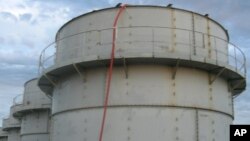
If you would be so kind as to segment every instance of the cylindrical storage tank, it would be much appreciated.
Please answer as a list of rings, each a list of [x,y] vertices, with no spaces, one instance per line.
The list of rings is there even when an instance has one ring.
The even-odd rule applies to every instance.
[[[94,141],[98,140],[102,123],[104,104],[107,87],[107,79],[110,73],[108,66],[109,64],[112,44],[115,44],[114,69],[113,67],[107,114],[104,126],[103,141],[150,141],[154,140],[161,141],[169,140],[202,141],[229,141],[229,126],[233,120],[233,105],[232,100],[233,96],[243,91],[245,87],[245,62],[235,65],[230,59],[231,53],[228,46],[228,36],[226,30],[219,24],[208,17],[189,11],[170,7],[148,6],[127,6],[125,10],[118,18],[116,36],[112,36],[114,30],[113,25],[114,20],[120,8],[110,8],[88,13],[73,19],[60,28],[56,37],[56,51],[53,65],[43,70],[38,84],[43,91],[52,97],[52,141],[62,141],[75,140]],[[41,54],[40,65],[43,69],[47,59],[44,55],[47,48]],[[244,53],[236,55],[244,57]]]
[[[7,141],[8,139],[8,134],[5,130],[4,132],[0,126],[0,141]]]
[[[26,82],[24,86],[25,87],[24,92],[23,98],[23,102],[15,111],[14,116],[20,119],[21,121],[21,141],[49,141],[50,120],[50,116],[51,100],[41,91],[37,85],[37,80],[36,78]]]
[[[20,141],[20,120],[16,119],[12,116],[13,114],[14,109],[15,105],[13,105],[10,109],[10,114],[8,118],[4,119],[3,118],[3,123],[2,130],[7,132],[8,136],[8,141]]]
[[[8,130],[8,141],[20,141],[20,129],[16,128],[12,128],[14,129]]]
[[[36,112],[32,112],[22,117],[21,132],[21,141],[49,141],[49,137],[50,123],[49,124],[50,118],[49,120],[50,111],[48,110],[42,110],[44,111]]]

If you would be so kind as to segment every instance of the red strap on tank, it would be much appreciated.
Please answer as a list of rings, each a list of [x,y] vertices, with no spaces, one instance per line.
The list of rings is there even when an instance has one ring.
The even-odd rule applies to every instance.
[[[117,32],[117,26],[118,20],[123,11],[125,10],[126,6],[127,5],[122,5],[119,10],[117,14],[116,15],[113,25],[112,46],[111,57],[109,66],[107,82],[106,89],[106,94],[105,96],[104,107],[102,121],[100,132],[99,139],[99,141],[102,141],[103,137],[104,125],[105,125],[106,117],[108,102],[109,98],[110,90],[112,75],[114,61],[115,53],[116,38]]]

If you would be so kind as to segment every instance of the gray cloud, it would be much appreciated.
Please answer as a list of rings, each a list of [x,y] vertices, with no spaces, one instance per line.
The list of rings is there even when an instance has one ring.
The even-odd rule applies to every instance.
[[[250,19],[247,17],[249,17],[250,9],[250,1],[238,0],[239,1],[228,0],[222,1],[214,0],[206,1],[198,0],[200,1],[194,0],[188,1],[188,3],[184,0],[179,0],[178,2],[176,1],[170,1],[174,3],[174,6],[183,8],[187,7],[191,10],[197,11],[198,12],[202,14],[209,13],[210,17],[214,19],[223,25],[228,31],[232,42],[235,42],[241,38],[248,38],[250,30],[249,25]]]
[[[3,44],[5,41],[6,40],[2,37],[0,37],[0,44]]]
[[[13,65],[3,69],[0,69],[0,76],[1,74],[0,83],[2,84],[14,86],[19,86],[23,84],[26,81],[32,78],[37,76],[37,66],[17,66]],[[0,65],[2,67],[5,65]]]
[[[33,57],[21,54],[15,53],[10,53],[12,54],[7,54],[0,56],[0,61],[1,59],[0,63],[2,64],[6,64],[6,66],[11,65],[32,65],[38,61],[38,54],[34,54],[34,56]],[[1,52],[0,55],[2,54]],[[7,56],[8,55],[10,56]],[[17,56],[14,56],[15,55]],[[21,58],[18,58],[19,57]]]
[[[35,47],[35,44],[32,40],[28,39],[24,39],[21,41],[23,45],[28,47],[33,48]]]
[[[17,21],[17,17],[11,13],[10,12],[6,12],[2,11],[4,12],[0,12],[0,17],[5,19],[6,20],[10,20]]]
[[[30,21],[31,17],[32,19],[32,14],[28,13],[23,14],[19,15],[20,20],[23,21]]]

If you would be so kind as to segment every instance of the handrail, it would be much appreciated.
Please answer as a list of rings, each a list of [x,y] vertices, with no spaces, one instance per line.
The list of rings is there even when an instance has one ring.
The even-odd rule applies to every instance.
[[[17,95],[17,96],[13,98],[13,105],[19,105],[23,103],[23,94],[21,94]]]
[[[5,115],[0,113],[0,119],[4,119],[5,117]]]
[[[3,119],[1,120],[5,120],[9,119],[9,115],[5,115],[1,117]]]
[[[216,53],[216,60],[214,61],[221,61],[218,57],[219,55],[224,56],[227,58],[227,64],[231,66],[235,69],[236,72],[241,72],[245,77],[246,75],[246,58],[243,51],[238,47],[232,43],[228,42],[227,40],[217,36],[204,33],[187,29],[177,28],[168,27],[154,26],[133,26],[129,27],[119,27],[118,30],[121,29],[133,29],[148,28],[152,29],[151,35],[152,34],[158,33],[154,30],[159,29],[165,29],[181,31],[189,32],[190,34],[188,35],[195,33],[201,34],[203,36],[216,39],[225,42],[227,45],[227,49],[225,52],[221,51],[219,47],[221,46],[215,46],[215,48],[211,48],[211,51]],[[52,47],[56,46],[60,41],[73,37],[95,31],[101,32],[110,30],[110,31],[114,28],[106,28],[102,29],[97,29],[84,31],[66,36],[55,41],[46,46],[42,51],[39,58],[39,71],[38,69],[39,74],[41,74],[48,68],[54,65],[56,57],[55,55],[55,48]],[[194,55],[191,51],[194,46],[197,49],[203,49],[207,51],[208,49],[203,47],[203,46],[194,45],[193,43],[189,41],[190,42],[176,42],[176,44],[181,44],[186,46],[189,47],[190,51],[189,55]],[[147,40],[149,41],[142,41],[138,40],[140,41],[128,41],[128,42],[133,43],[146,42],[151,42],[153,41]],[[157,40],[157,37],[153,42],[156,43],[164,43],[164,41]],[[206,55],[198,54],[194,54],[200,57],[209,57]],[[123,43],[127,42],[127,41],[116,41],[119,43]],[[48,53],[50,49],[54,49],[52,52],[51,50],[49,55],[46,54]],[[45,64],[49,62],[49,60],[51,64]],[[104,44],[110,44],[111,46],[111,42],[110,43],[106,43]],[[102,45],[105,43],[100,44]],[[182,52],[185,53],[187,52]]]

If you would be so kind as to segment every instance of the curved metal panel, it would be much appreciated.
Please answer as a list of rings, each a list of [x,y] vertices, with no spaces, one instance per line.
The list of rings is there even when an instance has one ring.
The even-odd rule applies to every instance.
[[[209,80],[208,73],[199,70],[186,68],[178,68],[178,71],[174,80],[172,79],[173,71],[172,67],[151,65],[140,65],[138,66],[128,66],[128,73],[127,71],[128,78],[125,77],[124,67],[116,67],[113,71],[113,77],[111,87],[109,105],[162,105],[173,106],[194,107],[220,111],[232,115],[231,93],[228,90],[227,82],[220,78],[211,85],[209,85]],[[84,81],[76,74],[62,78],[55,88],[53,95],[53,104],[52,113],[54,114],[61,111],[80,108],[97,107],[103,105],[106,76],[106,69],[102,68],[98,69],[97,68],[85,70],[85,74],[86,80]]]
[[[45,111],[39,111],[28,113],[22,117],[21,132],[21,141],[49,141],[49,137],[50,121],[50,112],[47,110],[43,110]]]

